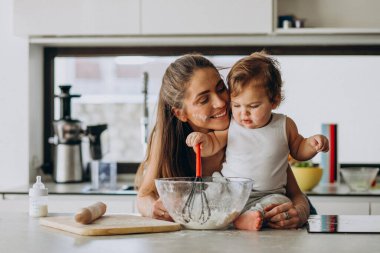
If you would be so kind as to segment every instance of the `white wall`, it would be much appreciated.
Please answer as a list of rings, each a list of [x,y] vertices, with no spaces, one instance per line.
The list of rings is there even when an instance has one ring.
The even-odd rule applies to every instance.
[[[28,94],[29,90],[28,83],[28,43],[27,39],[17,37],[13,36],[12,17],[12,0],[1,0],[0,3],[0,118],[0,181],[0,188],[11,186],[22,185],[28,184],[29,178],[29,156],[28,152],[29,148],[29,136],[28,131],[29,127],[28,114]]]
[[[29,130],[28,134],[29,140],[29,182],[34,182],[37,174],[41,175],[42,171],[38,169],[42,165],[43,149],[43,93],[43,47],[39,45],[29,45],[29,95],[29,108],[28,112],[29,126]],[[46,182],[46,177],[42,179]]]
[[[279,56],[284,82],[285,100],[278,110],[288,115],[297,123],[300,133],[309,136],[321,132],[321,123],[338,123],[338,163],[380,163],[380,77],[379,72],[380,56]]]

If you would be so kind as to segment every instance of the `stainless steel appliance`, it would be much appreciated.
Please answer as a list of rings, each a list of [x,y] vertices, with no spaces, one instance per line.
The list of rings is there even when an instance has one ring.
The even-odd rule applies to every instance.
[[[53,178],[55,182],[60,183],[78,182],[83,181],[84,171],[82,157],[82,138],[87,135],[88,135],[90,143],[90,151],[92,159],[98,159],[101,155],[101,151],[100,134],[107,128],[107,124],[92,126],[88,126],[86,131],[82,129],[82,122],[79,120],[71,118],[71,98],[76,98],[81,96],[70,94],[71,85],[62,85],[58,87],[61,89],[61,93],[54,96],[60,99],[60,119],[53,121],[54,131],[54,137],[50,138],[49,142],[54,145]]]

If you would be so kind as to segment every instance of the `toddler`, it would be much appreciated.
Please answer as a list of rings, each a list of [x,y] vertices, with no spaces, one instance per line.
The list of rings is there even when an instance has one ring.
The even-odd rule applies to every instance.
[[[254,179],[253,189],[242,213],[234,222],[236,229],[253,230],[260,230],[264,220],[264,211],[267,206],[274,204],[280,204],[291,201],[285,196],[286,190],[288,162],[288,154],[300,161],[311,159],[320,151],[325,152],[329,151],[329,141],[324,135],[316,135],[306,138],[299,134],[296,125],[292,119],[282,114],[271,112],[278,107],[283,99],[282,94],[282,80],[277,61],[263,52],[257,52],[240,60],[234,64],[227,77],[228,84],[230,89],[232,117],[228,130],[211,132],[207,134],[196,132],[189,134],[186,140],[187,145],[195,148],[196,144],[201,143],[201,150],[202,156],[211,156],[226,146],[226,159],[221,172],[224,177],[242,177]],[[284,211],[285,219],[291,219],[288,213]]]

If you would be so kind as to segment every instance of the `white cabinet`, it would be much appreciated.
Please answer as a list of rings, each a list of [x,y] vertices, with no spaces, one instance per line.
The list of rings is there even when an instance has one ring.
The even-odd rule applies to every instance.
[[[276,28],[279,26],[278,21],[278,16],[291,15],[298,19],[304,19],[305,28],[275,29],[275,32],[279,34],[283,33],[286,34],[355,34],[380,33],[380,16],[378,12],[380,8],[380,1],[376,0],[362,0],[360,1],[354,0],[276,0],[274,4],[275,8],[274,23]]]
[[[287,34],[380,34],[380,16],[377,12],[380,8],[380,1],[375,0],[276,0],[138,0],[14,0],[14,30],[16,35],[24,35],[36,37],[49,36],[66,37],[116,36],[175,35],[179,36],[200,35],[252,35]],[[305,28],[278,29],[278,16],[293,15],[297,18],[305,20]]]
[[[273,12],[273,2],[269,0],[194,0],[190,1],[186,0],[142,0],[142,19],[141,23],[142,27],[142,34],[184,35],[193,34],[264,34],[272,32]]]
[[[140,34],[140,0],[44,0],[14,0],[14,29],[16,35],[22,35],[37,36],[42,35],[47,36],[84,35],[107,35],[136,34]]]
[[[371,205],[370,208],[370,214],[373,215],[380,215],[380,202],[371,202],[370,205]]]
[[[16,35],[25,35],[37,37],[42,36],[85,36],[140,35],[199,35],[206,34],[210,35],[217,34],[267,34],[273,31],[273,0],[267,0],[183,0],[59,0],[14,0],[14,29]]]
[[[54,195],[50,194],[48,197],[48,208],[49,212],[54,213],[75,213],[81,208],[88,206],[95,203],[99,201],[104,202],[107,206],[107,213],[133,213],[137,212],[135,205],[136,196],[132,195],[119,195],[115,196],[103,195]],[[0,201],[0,213],[5,212],[28,212],[28,208],[29,204],[28,199],[28,195],[5,194],[4,200]]]

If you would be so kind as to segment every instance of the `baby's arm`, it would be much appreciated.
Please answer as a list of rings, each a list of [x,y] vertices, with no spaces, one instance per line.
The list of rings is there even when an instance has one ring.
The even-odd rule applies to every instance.
[[[329,149],[329,141],[325,136],[321,135],[315,135],[308,138],[304,138],[303,136],[298,133],[297,127],[293,120],[287,117],[286,124],[286,129],[287,133],[290,152],[291,156],[295,159],[301,161],[309,160],[315,156],[319,152],[327,152]]]
[[[193,148],[195,152],[195,146],[200,143],[201,145],[201,155],[202,157],[206,157],[211,156],[215,154],[227,145],[227,133],[228,129],[223,131],[218,131],[206,133],[197,132],[193,132],[187,136],[186,140],[186,144],[190,147],[194,147]]]

